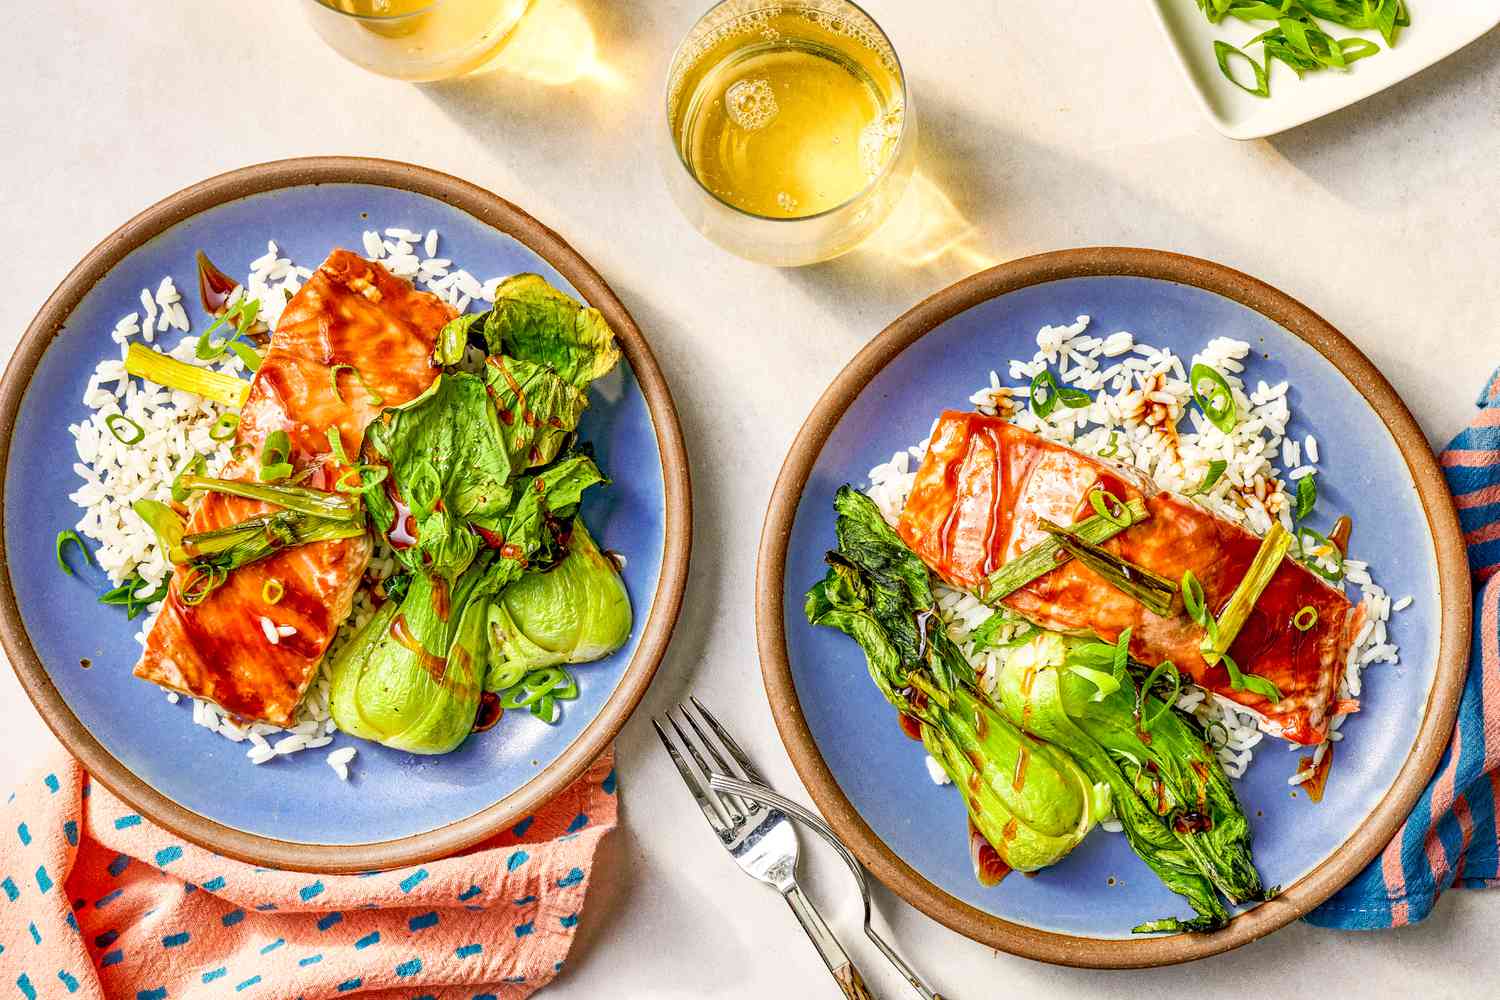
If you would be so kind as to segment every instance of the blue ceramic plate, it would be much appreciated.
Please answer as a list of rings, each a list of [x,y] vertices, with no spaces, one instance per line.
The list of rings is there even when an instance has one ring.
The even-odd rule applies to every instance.
[[[1232,947],[1284,923],[1329,895],[1378,848],[1436,765],[1434,734],[1451,724],[1467,641],[1467,574],[1462,565],[1452,507],[1426,443],[1393,391],[1351,344],[1300,305],[1249,278],[1204,262],[1146,251],[1070,251],[1017,262],[969,279],[904,316],[855,360],[819,403],[783,469],[763,540],[760,579],[761,651],[769,692],[785,740],[820,806],[872,870],[926,911],[964,932],[1007,950],[1069,964],[1132,965],[1181,960]],[[1286,785],[1299,760],[1278,741],[1265,740],[1238,791],[1253,828],[1258,866],[1267,884],[1288,888],[1281,900],[1239,917],[1220,934],[1132,940],[1130,928],[1146,919],[1192,913],[1130,850],[1123,836],[1097,831],[1061,863],[1035,878],[1012,877],[993,889],[976,883],[968,853],[964,805],[953,789],[930,782],[920,749],[896,727],[894,714],[869,679],[862,651],[841,633],[809,626],[801,611],[805,590],[824,575],[823,553],[834,545],[831,499],[841,484],[867,485],[867,470],[925,436],[940,409],[969,409],[968,396],[1014,356],[1030,360],[1040,326],[1071,323],[1080,313],[1092,316],[1094,333],[1124,330],[1187,359],[1213,335],[1236,337],[1254,345],[1246,378],[1291,382],[1292,434],[1318,436],[1321,454],[1319,511],[1354,513],[1353,557],[1370,561],[1375,578],[1394,596],[1413,594],[1417,601],[1390,624],[1402,661],[1366,673],[1362,711],[1347,722],[1325,799],[1316,806]]]
[[[670,396],[641,333],[598,275],[555,235],[503,200],[442,174],[379,161],[333,159],[265,164],[206,182],[153,207],[99,247],[62,285],[29,332],[6,376],[0,421],[9,430],[4,482],[5,640],[22,680],[54,730],[97,776],[153,817],[208,846],[265,863],[310,868],[358,869],[407,863],[448,852],[507,826],[570,781],[607,745],[648,684],[677,614],[690,539],[685,459]],[[631,640],[618,654],[576,670],[581,694],[552,726],[519,712],[442,758],[411,755],[340,735],[335,744],[359,747],[351,781],[341,784],[316,750],[253,767],[240,746],[192,724],[189,703],[169,704],[159,689],[132,677],[138,623],[95,599],[109,584],[97,569],[66,577],[54,565],[53,539],[79,517],[67,495],[78,486],[67,425],[87,416],[80,402],[95,362],[118,351],[109,334],[119,316],[139,309],[138,292],[172,274],[197,331],[206,320],[195,298],[194,252],[200,248],[231,275],[241,275],[273,238],[284,256],[313,267],[335,246],[359,248],[362,230],[388,226],[440,232],[442,255],[481,277],[532,270],[602,310],[619,334],[627,362],[591,390],[591,406],[580,429],[614,484],[589,496],[582,514],[601,544],[628,557],[624,577],[635,611]]]

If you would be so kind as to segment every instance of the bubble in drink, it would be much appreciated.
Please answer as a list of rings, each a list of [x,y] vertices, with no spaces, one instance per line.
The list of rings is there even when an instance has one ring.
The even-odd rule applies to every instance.
[[[789,214],[794,213],[799,204],[796,198],[784,191],[777,193],[776,200],[778,207]]]
[[[754,131],[765,127],[775,118],[779,110],[773,89],[765,78],[740,80],[728,88],[725,95],[726,113],[736,126],[747,131]]]

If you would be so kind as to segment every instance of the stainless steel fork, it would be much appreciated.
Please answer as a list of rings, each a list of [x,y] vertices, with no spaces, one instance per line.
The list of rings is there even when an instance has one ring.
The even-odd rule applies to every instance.
[[[691,699],[704,724],[720,738],[717,746],[685,704],[677,707],[686,729],[670,711],[665,718],[681,747],[680,751],[660,719],[652,719],[659,737],[717,837],[745,873],[779,891],[818,951],[847,1000],[874,1000],[860,973],[810,900],[804,894],[796,882],[798,843],[793,824],[783,812],[732,794],[715,792],[708,784],[713,774],[737,775],[724,756],[727,752],[740,766],[745,777],[762,784],[758,773],[728,735],[697,701]]]

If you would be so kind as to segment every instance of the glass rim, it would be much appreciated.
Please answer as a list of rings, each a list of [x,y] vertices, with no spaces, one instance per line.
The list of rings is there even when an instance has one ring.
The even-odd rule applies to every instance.
[[[688,38],[699,25],[721,7],[742,0],[719,0],[695,20],[693,25],[678,43],[668,64],[669,69],[663,96],[666,125],[676,161],[703,193],[732,212],[749,219],[771,223],[801,223],[825,218],[848,209],[888,179],[899,163],[910,132],[910,93],[904,68],[898,51],[882,25],[855,0],[833,0],[852,8],[868,20],[890,51],[900,86],[903,111],[900,135],[890,157],[875,177],[845,201],[815,214],[800,216],[769,216],[741,208],[726,201],[702,182],[684,158],[681,146],[671,135],[672,127],[670,98],[674,73]],[[766,8],[775,5],[796,5],[799,0],[766,0]]]
[[[430,0],[424,5],[416,9],[395,14],[364,14],[342,9],[334,4],[334,0],[312,0],[316,4],[333,13],[358,21],[389,22],[397,21],[426,13],[446,2],[446,0]]]

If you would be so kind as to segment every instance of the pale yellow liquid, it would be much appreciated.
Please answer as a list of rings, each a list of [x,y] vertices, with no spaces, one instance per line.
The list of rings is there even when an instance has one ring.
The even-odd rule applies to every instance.
[[[674,83],[670,109],[673,134],[685,163],[701,184],[729,205],[749,213],[776,218],[799,218],[819,214],[848,202],[877,180],[895,152],[904,113],[901,84],[892,54],[878,52],[868,39],[828,15],[810,15],[789,3],[751,17],[712,40]]]
[[[343,17],[324,11],[314,21],[321,35],[346,57],[380,74],[411,80],[433,80],[461,75],[481,68],[500,52],[528,8],[530,0],[317,0],[325,6],[358,17]]]

